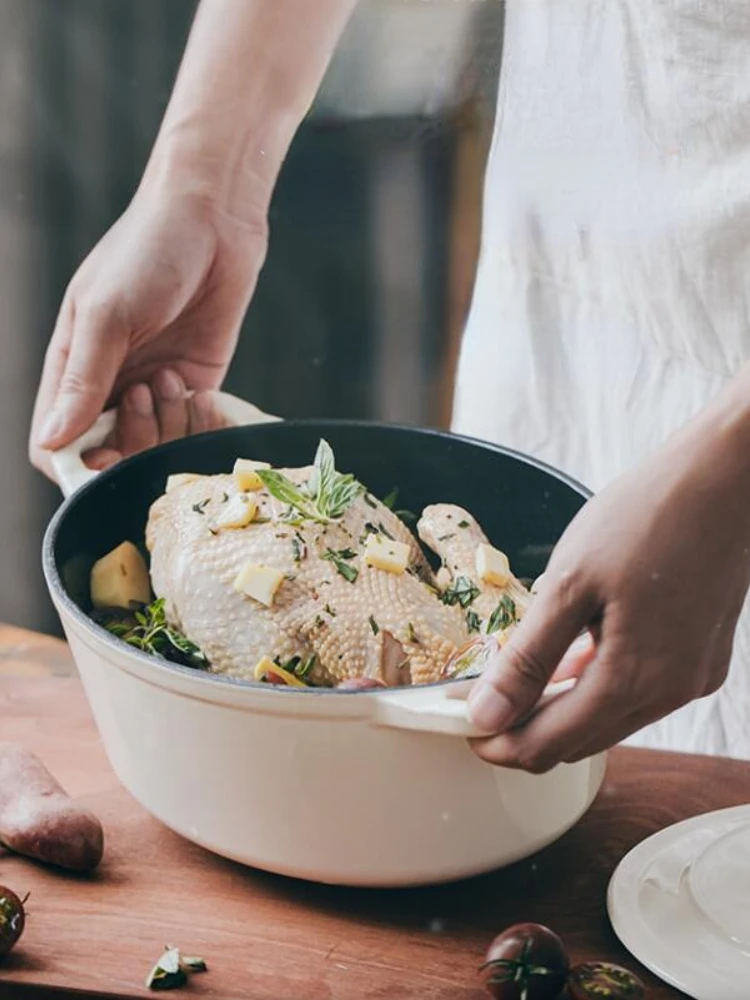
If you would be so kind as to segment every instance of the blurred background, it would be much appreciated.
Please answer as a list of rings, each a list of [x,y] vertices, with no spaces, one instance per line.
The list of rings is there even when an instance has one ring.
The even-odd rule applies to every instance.
[[[350,416],[435,426],[449,424],[453,371],[476,268],[483,177],[493,117],[502,43],[502,0],[361,0],[312,111],[299,132],[282,173],[272,207],[270,250],[226,388],[281,416]],[[43,353],[67,282],[86,253],[126,207],[139,180],[170,93],[197,0],[0,0],[0,562],[0,622],[60,633],[40,570],[40,543],[46,523],[59,502],[59,493],[28,466],[25,442]]]

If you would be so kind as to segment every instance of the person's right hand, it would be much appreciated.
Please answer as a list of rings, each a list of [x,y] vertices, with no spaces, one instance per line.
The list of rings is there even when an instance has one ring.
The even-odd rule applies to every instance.
[[[33,465],[51,476],[49,452],[67,445],[87,430],[107,406],[118,405],[117,429],[104,448],[86,459],[93,467],[102,468],[123,456],[214,424],[206,390],[219,388],[231,360],[241,324],[267,251],[267,226],[265,214],[250,222],[225,215],[206,197],[188,194],[166,194],[143,189],[83,263],[67,288],[46,357],[32,423],[30,454]]]

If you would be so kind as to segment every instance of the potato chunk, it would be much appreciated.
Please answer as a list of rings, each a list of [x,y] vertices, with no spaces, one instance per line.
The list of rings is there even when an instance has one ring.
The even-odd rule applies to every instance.
[[[125,541],[94,564],[90,577],[90,592],[92,602],[95,608],[115,607],[129,608],[132,603],[147,604],[151,601],[151,589],[149,575],[145,560],[132,542]]]

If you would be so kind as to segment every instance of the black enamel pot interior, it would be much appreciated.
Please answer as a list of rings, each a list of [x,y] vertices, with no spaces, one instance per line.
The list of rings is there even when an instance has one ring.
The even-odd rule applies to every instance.
[[[443,432],[355,421],[301,420],[226,429],[172,442],[130,458],[92,480],[64,503],[49,526],[44,547],[45,572],[51,588],[76,618],[83,618],[109,642],[120,643],[88,620],[88,575],[94,561],[126,539],[142,544],[150,504],[163,492],[167,475],[178,473],[214,474],[230,471],[237,457],[265,460],[280,468],[310,464],[321,436],[332,444],[338,470],[353,473],[374,494],[382,498],[398,487],[398,508],[419,512],[430,503],[450,502],[468,509],[477,519],[494,545],[505,552],[517,577],[533,579],[543,572],[552,548],[590,494],[584,487],[540,462],[506,449]]]

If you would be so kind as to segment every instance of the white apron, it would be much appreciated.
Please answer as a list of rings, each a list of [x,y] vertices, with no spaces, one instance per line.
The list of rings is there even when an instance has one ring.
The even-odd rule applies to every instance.
[[[750,0],[508,0],[497,118],[486,180],[482,249],[473,303],[462,348],[453,428],[528,452],[560,468],[596,491],[646,455],[715,396],[750,355]],[[750,614],[747,608],[738,631],[729,679],[719,694],[693,703],[629,741],[650,746],[750,758]]]

